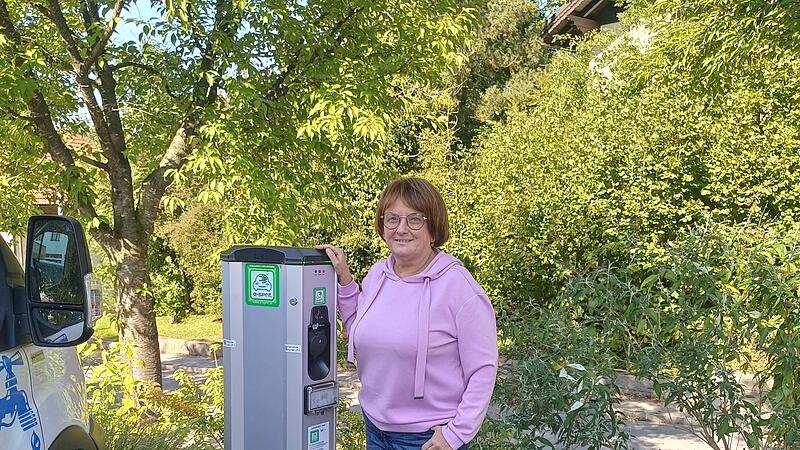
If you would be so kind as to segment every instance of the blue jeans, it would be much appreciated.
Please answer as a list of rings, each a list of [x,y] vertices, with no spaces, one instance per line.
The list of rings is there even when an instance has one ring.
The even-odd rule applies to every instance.
[[[430,430],[418,433],[392,432],[382,431],[375,425],[364,415],[364,419],[366,435],[366,450],[420,450],[421,446],[433,436],[434,432]],[[467,450],[469,446],[465,445],[457,450]]]

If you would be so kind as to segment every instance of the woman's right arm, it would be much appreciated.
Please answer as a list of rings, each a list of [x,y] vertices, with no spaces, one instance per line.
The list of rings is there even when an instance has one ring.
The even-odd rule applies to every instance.
[[[351,280],[349,284],[345,286],[339,286],[337,301],[337,305],[340,315],[342,321],[342,325],[345,335],[349,336],[350,327],[356,317],[358,298],[361,292],[359,287],[355,280]]]
[[[331,261],[338,278],[339,288],[338,292],[337,303],[345,334],[349,336],[349,329],[356,316],[358,298],[360,290],[351,273],[344,252],[340,248],[327,244],[314,246],[320,250],[324,250]]]

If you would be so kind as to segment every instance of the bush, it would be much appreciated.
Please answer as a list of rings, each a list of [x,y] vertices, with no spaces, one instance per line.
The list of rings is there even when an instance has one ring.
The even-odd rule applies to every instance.
[[[194,284],[182,268],[177,253],[168,246],[166,241],[162,238],[155,236],[150,241],[147,261],[150,278],[150,284],[145,289],[148,295],[153,296],[155,313],[160,316],[170,316],[174,322],[179,322],[194,311],[190,295]]]
[[[349,409],[350,405],[349,400],[345,398],[340,398],[337,405],[336,416],[336,450],[364,450],[366,439],[362,414],[350,411]]]
[[[87,394],[89,399],[89,412],[106,432],[109,450],[173,450],[178,448],[202,450],[221,449],[224,444],[224,407],[223,368],[218,366],[205,371],[204,381],[198,381],[181,370],[176,370],[172,376],[178,384],[177,389],[167,392],[133,379],[131,372],[132,347],[115,343],[107,350],[100,350],[98,344],[94,342],[81,347],[81,358],[101,359],[88,370],[86,377]],[[337,408],[337,450],[363,450],[365,439],[362,416],[349,410],[349,404],[346,399],[340,399]]]
[[[749,221],[800,222],[800,145],[796,131],[800,126],[800,109],[797,101],[800,40],[797,34],[780,35],[781,51],[770,41],[773,27],[753,25],[780,19],[782,28],[800,27],[799,17],[788,12],[792,3],[754,6],[738,0],[731,7],[716,0],[667,1],[636,3],[616,34],[602,33],[578,44],[574,52],[559,52],[544,69],[525,74],[527,100],[507,109],[503,119],[490,124],[475,140],[468,159],[451,162],[453,151],[423,153],[428,159],[425,173],[443,189],[452,217],[453,238],[447,248],[465,262],[499,307],[508,310],[526,309],[529,304],[549,305],[571,277],[592,267],[624,263],[629,241],[662,244],[710,216],[716,223],[734,224]],[[756,45],[739,39],[729,29],[749,29],[754,41],[772,51],[752,52],[736,46]],[[715,73],[696,82],[698,73],[709,69]],[[746,64],[719,63],[730,59],[741,60],[747,54]],[[670,7],[677,10],[670,20],[662,20]],[[725,47],[716,46],[714,39],[725,40]],[[705,29],[711,23],[716,34]]]
[[[89,412],[106,432],[109,450],[139,450],[189,448],[201,450],[223,448],[224,413],[223,374],[221,367],[208,369],[205,381],[200,382],[178,369],[172,376],[178,383],[178,389],[165,393],[159,388],[134,379],[131,372],[132,348],[123,343],[119,344],[113,343],[108,351],[98,351],[97,343],[91,343],[81,349],[82,358],[95,358],[99,355],[102,361],[89,369],[86,378],[87,393],[89,400]]]
[[[174,252],[179,265],[191,281],[190,288],[187,292],[190,307],[195,313],[221,315],[221,276],[219,254],[228,247],[223,231],[224,209],[218,205],[198,205],[190,208],[182,214],[180,218],[161,226],[158,231]]]
[[[794,448],[800,445],[798,409],[800,366],[797,356],[800,313],[800,228],[773,228],[748,225],[732,226],[710,224],[694,228],[684,236],[662,246],[632,243],[628,265],[599,268],[571,280],[559,302],[572,310],[580,326],[591,329],[602,345],[615,351],[636,375],[651,380],[666,404],[673,404],[698,423],[701,437],[713,448],[731,448],[737,438],[742,438],[750,448]],[[742,374],[737,370],[751,373],[764,391],[753,396],[741,382]],[[752,352],[763,356],[753,362]]]
[[[628,437],[621,414],[614,409],[621,399],[614,381],[610,355],[593,337],[588,328],[576,326],[566,309],[553,312],[541,312],[523,317],[500,317],[503,324],[503,354],[508,359],[500,366],[491,408],[483,427],[475,442],[475,447],[479,449],[552,448],[571,448],[584,444],[591,449],[610,448],[628,448]]]

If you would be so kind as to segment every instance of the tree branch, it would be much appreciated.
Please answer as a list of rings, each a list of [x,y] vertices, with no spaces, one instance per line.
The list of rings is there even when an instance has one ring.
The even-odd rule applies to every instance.
[[[64,16],[58,0],[47,0],[49,9],[40,6],[36,6],[57,28],[68,53],[71,57],[73,68],[82,97],[98,133],[99,138],[104,150],[111,149],[111,142],[106,121],[101,109],[94,95],[94,91],[92,87],[92,81],[88,76],[88,67],[82,57]]]
[[[53,121],[49,106],[40,90],[35,89],[31,98],[24,100],[37,134],[42,140],[52,160],[59,163],[65,168],[75,167],[75,162],[71,152],[64,143],[56,129]],[[6,0],[0,0],[0,33],[6,38],[7,46],[6,52],[15,67],[20,67],[26,62],[17,51],[22,41],[21,36],[11,20],[8,11]],[[82,214],[91,219],[99,218],[96,210],[91,203],[75,199],[79,210]],[[101,221],[101,225],[97,232],[97,239],[106,239],[109,244],[112,240],[112,228],[106,223]],[[31,80],[39,81],[31,69],[26,71],[25,76]]]
[[[125,2],[124,0],[116,0],[111,19],[111,25],[105,29],[96,43],[91,47],[90,52],[85,62],[85,66],[84,70],[88,72],[89,68],[97,62],[99,57],[105,49],[109,41],[115,30],[122,9],[123,9]]]
[[[36,40],[23,37],[23,41],[25,44],[34,46],[44,55],[47,62],[50,66],[66,72],[73,70],[71,63],[69,60],[55,54],[49,49]]]
[[[21,114],[17,112],[7,108],[2,108],[2,111],[9,116],[19,120],[22,120],[28,122],[32,124],[34,120],[32,116]]]
[[[201,76],[194,85],[190,108],[175,133],[165,153],[157,166],[145,179],[140,190],[140,198],[136,213],[137,217],[145,232],[152,231],[161,199],[170,183],[165,175],[168,170],[179,170],[185,163],[191,153],[190,140],[196,133],[197,128],[202,124],[202,116],[205,108],[216,101],[219,84],[219,77],[209,82],[206,76]],[[218,61],[218,40],[220,35],[231,37],[235,35],[236,28],[230,16],[230,4],[224,0],[216,0],[214,23],[212,31],[207,38],[203,50],[199,69],[201,74],[207,74]]]
[[[110,172],[110,168],[107,164],[82,155],[78,157],[81,161],[92,166],[102,170],[108,173]]]
[[[56,27],[61,37],[65,44],[68,53],[72,59],[73,69],[77,73],[83,70],[83,60],[71,30],[68,25],[62,11],[58,0],[47,0],[49,9],[37,4],[36,8],[52,21]]]
[[[116,93],[116,80],[112,70],[105,64],[101,64],[99,60],[102,53],[106,48],[107,43],[114,31],[121,10],[124,6],[125,0],[116,0],[112,17],[112,24],[110,28],[106,29],[98,40],[98,44],[93,47],[89,52],[97,55],[87,59],[86,74],[93,70],[95,75],[94,84],[100,94],[102,101],[102,111],[109,130],[109,139],[112,143],[115,150],[120,153],[126,148],[123,129],[120,117]],[[98,3],[94,0],[83,0],[81,12],[87,34],[94,34],[95,24],[101,25],[102,21]],[[105,43],[100,44],[105,37]]]
[[[294,60],[276,79],[273,83],[265,97],[270,100],[276,100],[287,93],[291,83],[287,82],[288,78],[293,75],[294,72],[298,70],[299,64]],[[363,10],[363,7],[351,7],[347,14],[336,22],[326,34],[330,37],[334,37],[353,17]],[[320,47],[315,47],[311,57],[305,62],[304,66],[298,75],[302,75],[321,55]],[[341,35],[333,39],[337,44],[341,44],[343,37]],[[320,22],[324,15],[316,20]],[[299,54],[294,57],[299,58]]]
[[[135,212],[131,165],[124,153],[125,147],[124,133],[118,111],[115,90],[116,83],[110,70],[106,67],[100,68],[98,63],[99,57],[106,48],[108,37],[102,45],[95,45],[92,50],[96,55],[92,63],[88,60],[79,60],[80,64],[74,64],[76,78],[81,96],[88,110],[104,156],[107,161],[109,180],[111,184],[111,198],[114,216],[115,232],[125,236],[138,235],[138,224],[123,219],[128,216]],[[52,10],[48,16],[54,22],[67,46],[71,47],[71,33],[61,10],[58,0],[47,0]],[[93,23],[100,23],[99,5],[89,0],[81,7],[81,14],[88,34],[93,33]],[[123,0],[117,0],[114,13],[116,18],[123,5]],[[113,35],[114,23],[100,37]],[[95,90],[99,91],[102,101],[102,108],[96,97]],[[96,69],[94,80],[89,77],[92,67]]]
[[[180,98],[175,94],[171,90],[166,79],[161,72],[152,66],[142,63],[129,61],[114,65],[110,65],[109,67],[112,72],[122,69],[130,67],[138,68],[144,70],[149,73],[156,76],[161,80],[163,85],[166,92],[171,98],[176,99]]]

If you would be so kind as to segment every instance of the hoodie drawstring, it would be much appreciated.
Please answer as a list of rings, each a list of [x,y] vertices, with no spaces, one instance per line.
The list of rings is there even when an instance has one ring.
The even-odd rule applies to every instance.
[[[430,277],[424,277],[424,291],[422,299],[419,305],[418,316],[417,343],[417,351],[415,368],[414,391],[414,399],[422,399],[424,396],[424,390],[425,376],[427,361],[431,297],[430,282]]]

